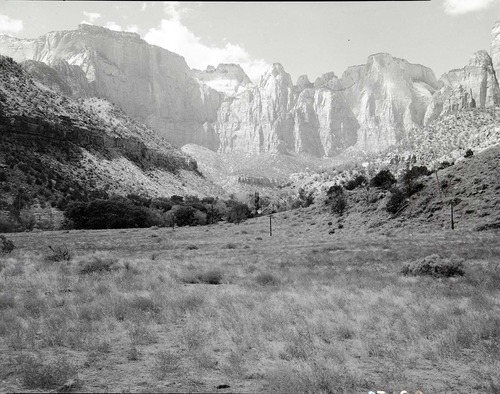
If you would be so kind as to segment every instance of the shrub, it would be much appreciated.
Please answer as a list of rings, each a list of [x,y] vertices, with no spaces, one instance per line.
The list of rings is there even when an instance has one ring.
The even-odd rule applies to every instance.
[[[49,362],[44,362],[40,356],[36,357],[29,355],[21,355],[16,360],[17,366],[17,370],[21,378],[22,383],[26,387],[34,389],[52,389],[62,385],[68,381],[68,379],[75,375],[77,371],[75,366],[72,365],[66,357],[58,357],[55,361]]]
[[[378,187],[385,189],[389,189],[390,188],[392,184],[396,183],[396,180],[393,174],[388,170],[381,170],[371,179],[370,184],[371,186]]]
[[[447,161],[444,161],[440,163],[438,169],[444,169],[451,166],[452,165],[454,164]]]
[[[392,190],[391,188],[391,194],[387,203],[386,208],[387,211],[392,214],[396,214],[401,208],[405,202],[406,198],[406,197],[404,192],[397,188],[393,188]]]
[[[335,186],[330,187],[327,193],[327,199],[326,203],[331,207],[332,212],[342,216],[347,207],[347,196],[343,187],[338,185],[333,185]]]
[[[224,248],[222,249],[237,249],[237,245],[233,243],[228,243],[222,247]]]
[[[49,245],[49,249],[53,252],[51,255],[46,256],[46,261],[53,262],[70,261],[72,257],[72,254],[68,246],[66,245],[57,246],[53,247]]]
[[[0,213],[0,233],[5,233],[14,232],[18,231],[19,227],[16,223],[11,220],[7,215]]]
[[[0,254],[10,254],[15,248],[15,246],[13,242],[2,235],[0,235]]]
[[[415,166],[410,169],[407,169],[404,173],[402,178],[405,186],[407,196],[410,196],[421,190],[424,186],[423,184],[416,181],[419,177],[430,174],[430,173],[426,166]]]
[[[464,156],[465,158],[469,158],[469,157],[473,156],[474,153],[473,152],[471,149],[467,149],[467,150]]]
[[[363,175],[357,175],[355,178],[350,180],[345,183],[344,188],[347,190],[353,190],[367,183],[367,180],[365,176]]]
[[[281,282],[279,278],[278,278],[274,275],[270,273],[261,273],[255,277],[255,281],[260,285],[263,286],[272,286],[279,285]]]
[[[9,308],[14,308],[15,304],[15,298],[13,295],[9,294],[4,294],[0,293],[0,310],[6,309]]]
[[[249,207],[245,204],[240,202],[235,202],[229,209],[227,213],[226,220],[231,223],[239,223],[250,217],[251,213],[251,211]]]
[[[433,254],[422,259],[411,262],[404,266],[401,271],[405,275],[426,275],[436,277],[442,277],[463,276],[465,273],[462,261],[454,256],[450,259],[442,259],[438,254]]]
[[[99,273],[112,271],[117,269],[117,263],[118,259],[111,257],[97,254],[97,255],[92,256],[89,260],[85,260],[80,263],[81,267],[80,268],[80,273],[83,274]]]
[[[223,278],[222,271],[215,269],[204,272],[200,272],[192,274],[188,274],[180,279],[185,283],[197,284],[201,283],[208,284],[221,284]]]

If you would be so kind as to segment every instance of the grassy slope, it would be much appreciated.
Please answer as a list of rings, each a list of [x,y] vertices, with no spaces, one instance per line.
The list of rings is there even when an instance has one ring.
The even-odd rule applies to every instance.
[[[207,227],[105,231],[68,231],[9,235],[18,247],[13,254],[0,260],[0,382],[6,392],[28,391],[27,384],[49,387],[47,380],[36,382],[36,372],[45,366],[45,376],[60,377],[60,382],[77,377],[74,391],[215,392],[325,392],[352,393],[378,389],[435,392],[497,392],[500,386],[497,373],[500,368],[500,273],[498,269],[500,246],[498,235],[490,232],[444,231],[412,234],[404,228],[389,236],[374,232],[353,237],[348,227],[328,235],[334,218],[312,208],[277,214],[273,220],[273,237],[268,234],[269,218],[256,218],[239,225],[223,224]],[[435,279],[427,277],[405,277],[400,274],[402,264],[434,253],[464,261],[466,276],[456,279]],[[96,259],[96,251],[100,259],[116,261],[116,271],[82,275],[79,268]],[[51,245],[70,244],[74,255],[70,262],[44,262]],[[222,276],[221,285],[194,284],[192,278],[213,271],[211,277]],[[39,353],[43,358],[31,362],[28,356]],[[63,369],[54,362],[65,362]],[[216,389],[224,383],[230,388]]]

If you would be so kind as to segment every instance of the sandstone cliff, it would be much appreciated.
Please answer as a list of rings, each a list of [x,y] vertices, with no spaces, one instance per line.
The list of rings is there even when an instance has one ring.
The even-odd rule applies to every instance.
[[[250,79],[243,70],[240,65],[234,64],[219,64],[216,68],[212,66],[208,66],[206,70],[202,71],[194,69],[193,71],[196,78],[211,88],[228,96],[233,96],[240,91],[240,89],[251,83]]]
[[[456,69],[444,74],[440,79],[442,85],[441,89],[434,94],[433,99],[426,112],[424,122],[426,124],[444,115],[468,108],[486,108],[493,107],[500,104],[500,90],[491,58],[487,52],[483,50],[475,53],[470,59],[469,64],[461,69]]]
[[[491,36],[491,56],[494,70],[496,74],[497,80],[500,79],[500,21],[497,21],[495,25],[492,29]]]
[[[422,126],[426,109],[432,99],[432,95],[439,86],[433,73],[429,68],[419,65],[411,64],[403,59],[395,58],[388,54],[381,53],[369,56],[366,65],[351,67],[342,75],[342,82],[346,88],[344,92],[348,104],[360,125],[357,138],[357,148],[368,151],[381,151],[393,145],[404,138],[407,131],[416,126]]]
[[[220,99],[219,93],[205,86],[201,87],[182,57],[166,50],[148,44],[135,33],[116,32],[101,27],[82,24],[77,31],[51,32],[34,40],[20,40],[5,36],[0,37],[1,53],[11,57],[16,61],[35,60],[51,65],[63,59],[69,64],[79,66],[97,96],[104,98],[118,105],[130,116],[151,127],[178,146],[191,142],[207,145],[212,149],[218,149],[217,136],[213,135],[211,129],[203,126],[206,122],[212,122],[216,120]]]
[[[487,108],[500,104],[500,93],[497,77],[500,64],[500,22],[492,29],[491,58],[486,51],[478,51],[464,68],[447,72],[438,82],[430,69],[384,53],[369,56],[366,64],[350,67],[339,78],[332,72],[325,73],[311,83],[306,75],[300,76],[295,86],[289,75],[279,63],[275,63],[255,86],[238,64],[223,64],[203,70],[190,70],[182,57],[161,48],[148,44],[135,33],[114,32],[98,26],[82,25],[75,31],[52,32],[34,40],[22,40],[0,35],[0,52],[26,62],[25,68],[44,84],[61,93],[80,98],[102,97],[116,104],[128,115],[147,125],[177,146],[193,143],[221,153],[246,152],[255,154],[269,152],[308,154],[319,157],[333,157],[349,148],[377,153],[405,140],[410,130],[421,127],[446,114],[465,108]]]

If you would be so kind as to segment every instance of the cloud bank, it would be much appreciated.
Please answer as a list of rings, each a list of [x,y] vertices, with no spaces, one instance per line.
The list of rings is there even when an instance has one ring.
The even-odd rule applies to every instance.
[[[16,34],[23,30],[23,22],[22,20],[14,19],[10,18],[9,16],[0,14],[0,33],[9,34]]]
[[[444,10],[446,14],[453,15],[462,15],[471,12],[479,11],[487,8],[499,0],[445,0],[443,4]]]
[[[242,46],[230,43],[226,43],[222,46],[209,46],[202,43],[200,37],[198,37],[185,26],[181,21],[181,17],[187,10],[180,8],[178,2],[170,2],[166,4],[164,11],[167,15],[168,19],[163,19],[158,27],[149,29],[144,38],[148,43],[159,46],[183,56],[190,67],[204,70],[209,65],[217,66],[222,63],[235,63],[240,64],[251,80],[257,82],[261,76],[267,71],[270,65],[261,59],[252,59],[250,55]]]

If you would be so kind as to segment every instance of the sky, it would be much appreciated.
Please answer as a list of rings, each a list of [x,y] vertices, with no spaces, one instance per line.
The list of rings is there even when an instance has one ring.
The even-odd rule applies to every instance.
[[[500,17],[500,0],[369,1],[293,2],[130,2],[80,1],[14,1],[0,0],[0,33],[22,38],[36,38],[50,31],[76,30],[80,23],[95,24],[117,30],[136,32],[150,44],[157,45],[183,56],[191,68],[204,69],[209,65],[216,66],[220,63],[239,63],[253,81],[257,82],[262,74],[274,63],[281,63],[295,83],[299,75],[307,75],[312,82],[322,74],[333,71],[339,77],[350,66],[366,63],[368,55],[383,52],[432,68],[438,79],[444,72],[465,66],[473,53],[482,49],[490,50],[491,29]]]

